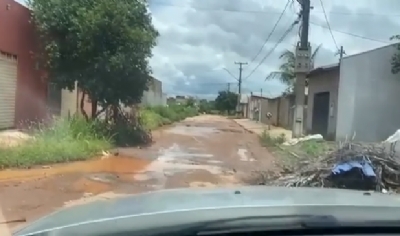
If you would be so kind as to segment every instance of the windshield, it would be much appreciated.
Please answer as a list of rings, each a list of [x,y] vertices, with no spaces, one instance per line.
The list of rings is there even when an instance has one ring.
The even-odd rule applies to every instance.
[[[400,97],[400,55],[397,32],[399,21],[396,4],[383,1],[368,5],[348,1],[310,0],[263,1],[257,0],[73,0],[0,0],[0,55],[0,228],[15,229],[58,210],[99,200],[111,199],[159,190],[182,188],[189,189],[262,185],[292,187],[335,188],[395,193],[400,183],[396,144],[400,136],[400,113],[397,108]]]

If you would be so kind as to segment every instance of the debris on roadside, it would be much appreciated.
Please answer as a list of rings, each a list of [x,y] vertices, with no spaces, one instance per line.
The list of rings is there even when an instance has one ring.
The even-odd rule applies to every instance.
[[[312,161],[300,162],[295,166],[289,169],[285,169],[279,176],[273,179],[265,179],[263,185],[267,185],[293,187],[311,187],[340,188],[384,192],[382,193],[393,192],[400,192],[400,156],[397,156],[395,150],[395,143],[400,140],[400,134],[396,140],[389,139],[381,143],[368,144],[364,143],[356,143],[349,141],[339,144],[337,149],[328,153],[324,156]],[[386,145],[390,142],[390,148]]]
[[[323,136],[320,134],[313,134],[315,135],[311,135],[300,138],[293,138],[283,143],[282,145],[287,146],[296,145],[297,143],[312,140],[323,140]]]

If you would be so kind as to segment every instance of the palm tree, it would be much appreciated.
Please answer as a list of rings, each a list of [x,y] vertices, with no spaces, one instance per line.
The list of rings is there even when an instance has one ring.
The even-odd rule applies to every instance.
[[[287,86],[287,92],[291,92],[293,89],[295,81],[295,75],[294,71],[295,63],[295,55],[294,51],[286,50],[278,57],[284,62],[280,65],[279,70],[280,71],[276,71],[272,72],[266,77],[266,80],[278,79]],[[312,66],[314,63],[317,55],[322,45],[321,43],[320,45],[316,47],[311,56],[311,60]]]

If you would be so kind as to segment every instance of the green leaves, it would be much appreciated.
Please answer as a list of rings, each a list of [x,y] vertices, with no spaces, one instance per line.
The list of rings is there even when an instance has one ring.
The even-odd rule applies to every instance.
[[[294,72],[295,62],[295,55],[294,51],[288,50],[284,50],[286,51],[283,51],[279,58],[283,61],[279,68],[279,71],[272,72],[267,76],[265,80],[269,80],[276,79],[280,80],[282,83],[288,86],[288,90],[291,90],[293,88],[295,81],[295,77],[296,77]],[[315,60],[322,45],[323,44],[319,44],[313,51],[311,57],[312,64],[314,64]]]
[[[47,69],[51,80],[63,88],[72,88],[77,80],[81,88],[90,95],[91,99],[107,105],[122,103],[129,105],[139,102],[148,83],[151,69],[147,63],[152,54],[152,49],[156,44],[158,33],[152,24],[150,15],[144,1],[136,0],[123,1],[119,0],[33,0],[29,3],[33,11],[33,19],[36,24],[42,46],[42,53],[41,58],[46,60]]]
[[[215,108],[221,111],[231,111],[235,109],[238,101],[238,94],[228,91],[220,91],[215,101]]]

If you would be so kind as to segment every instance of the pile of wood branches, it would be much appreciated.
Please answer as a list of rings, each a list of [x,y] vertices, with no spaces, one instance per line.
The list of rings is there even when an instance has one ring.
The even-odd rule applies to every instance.
[[[285,173],[281,173],[279,177],[272,179],[266,179],[261,184],[277,186],[296,187],[316,187],[339,188],[382,191],[393,191],[397,192],[400,187],[400,157],[396,156],[395,149],[393,145],[389,148],[385,148],[385,144],[366,144],[360,143],[347,142],[340,143],[337,149],[323,157],[319,158],[318,160],[297,165],[292,171],[285,171]],[[362,171],[358,169],[355,175],[344,175],[339,178],[333,178],[332,169],[338,164],[352,161],[354,162],[367,161],[373,169],[376,176],[372,179],[368,179],[362,175]]]

